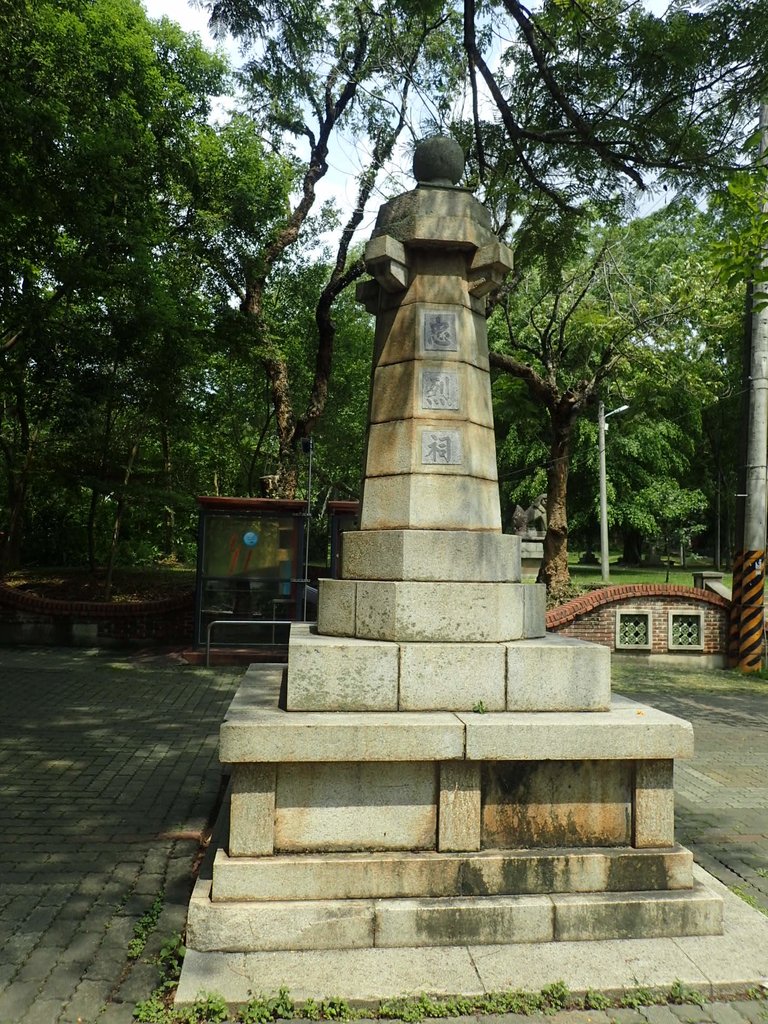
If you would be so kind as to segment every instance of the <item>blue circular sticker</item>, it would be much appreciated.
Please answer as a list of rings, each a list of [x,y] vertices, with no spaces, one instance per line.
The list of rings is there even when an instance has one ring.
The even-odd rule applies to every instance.
[[[255,547],[257,544],[259,539],[259,535],[252,531],[247,531],[243,536],[243,540],[244,544],[248,547]]]

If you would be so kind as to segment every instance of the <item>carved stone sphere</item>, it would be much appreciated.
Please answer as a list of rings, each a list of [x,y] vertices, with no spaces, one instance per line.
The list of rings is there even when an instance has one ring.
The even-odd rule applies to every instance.
[[[465,162],[462,147],[453,139],[441,136],[434,136],[418,143],[415,149],[413,160],[413,174],[418,183],[450,187],[456,185],[461,178],[464,171]]]

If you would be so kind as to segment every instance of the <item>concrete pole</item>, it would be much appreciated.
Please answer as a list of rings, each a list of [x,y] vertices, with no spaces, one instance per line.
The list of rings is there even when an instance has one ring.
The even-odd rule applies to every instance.
[[[746,488],[744,530],[744,580],[742,603],[739,667],[743,671],[752,672],[761,669],[763,640],[766,519],[766,463],[768,456],[768,253],[763,253],[753,289],[751,337],[750,386],[746,472]],[[760,109],[760,126],[761,132],[760,159],[764,162],[768,148],[768,104],[762,103]],[[768,196],[763,203],[763,211],[768,213]]]
[[[605,407],[603,401],[599,401],[598,407],[599,467],[600,526],[601,564],[602,582],[608,583],[610,578],[609,561],[609,545],[607,507],[607,489],[605,444],[606,436]]]

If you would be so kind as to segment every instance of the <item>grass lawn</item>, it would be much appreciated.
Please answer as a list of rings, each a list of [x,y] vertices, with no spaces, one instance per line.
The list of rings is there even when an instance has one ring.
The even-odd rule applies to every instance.
[[[618,657],[612,658],[612,684],[615,689],[625,694],[642,698],[652,698],[654,694],[663,695],[684,691],[717,695],[768,694],[768,671],[750,675],[743,674],[736,670],[716,669],[707,669],[691,666],[671,666],[667,664],[640,662],[628,657]]]
[[[610,584],[647,583],[663,583],[667,581],[667,566],[625,567],[614,564],[618,554],[613,552],[610,563]],[[599,565],[577,565],[580,552],[575,554],[569,560],[569,571],[573,585],[589,587],[602,584],[601,570]],[[684,568],[674,565],[669,570],[669,583],[691,587],[693,586],[693,573],[699,571],[708,571],[712,569],[711,563],[697,561]],[[732,584],[732,573],[730,569],[723,577],[723,584],[729,588]]]

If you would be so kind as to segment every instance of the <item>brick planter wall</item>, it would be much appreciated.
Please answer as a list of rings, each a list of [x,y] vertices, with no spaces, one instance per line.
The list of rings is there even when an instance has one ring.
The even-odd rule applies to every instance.
[[[730,601],[709,591],[670,584],[628,584],[603,588],[581,596],[547,612],[547,630],[602,644],[616,650],[616,611],[624,609],[649,613],[651,629],[651,647],[637,649],[620,648],[619,653],[654,655],[690,655],[720,656],[726,654]],[[689,611],[702,612],[703,648],[690,651],[671,649],[668,644],[668,613]]]
[[[194,593],[190,591],[175,597],[157,601],[110,603],[48,599],[0,583],[0,642],[9,644],[111,645],[116,646],[137,643],[155,643],[163,645],[190,644],[193,637]]]

